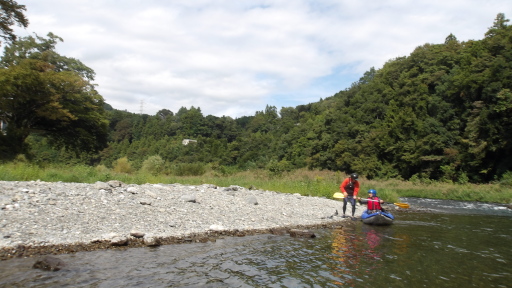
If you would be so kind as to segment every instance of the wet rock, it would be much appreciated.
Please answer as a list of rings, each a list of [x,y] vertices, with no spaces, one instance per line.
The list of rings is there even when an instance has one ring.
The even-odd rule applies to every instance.
[[[304,230],[292,229],[289,233],[291,237],[300,238],[315,238],[316,236],[314,233],[308,230]]]
[[[66,263],[60,259],[52,256],[45,256],[44,258],[35,262],[33,266],[34,269],[39,269],[47,271],[58,271],[65,267]]]
[[[276,235],[285,235],[287,233],[287,229],[283,228],[274,228],[270,229],[271,234]]]
[[[159,246],[161,245],[161,241],[156,237],[155,237],[149,236],[151,237],[144,238],[144,244],[149,247],[154,247]]]
[[[129,240],[125,237],[117,236],[110,240],[112,246],[124,246],[128,245]]]

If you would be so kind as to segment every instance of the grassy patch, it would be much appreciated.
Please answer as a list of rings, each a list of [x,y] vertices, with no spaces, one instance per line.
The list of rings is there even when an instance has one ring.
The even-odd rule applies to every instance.
[[[128,184],[162,183],[166,184],[177,183],[194,185],[207,184],[213,184],[223,187],[236,185],[248,188],[253,186],[257,189],[275,191],[285,193],[298,193],[302,195],[331,198],[334,193],[339,191],[339,185],[347,175],[339,172],[325,171],[314,171],[303,169],[283,173],[277,176],[265,170],[254,170],[238,172],[223,173],[194,164],[180,166],[177,173],[171,175],[155,173],[154,169],[142,169],[138,171],[132,171],[128,169],[109,169],[104,166],[93,167],[81,165],[65,167],[66,166],[40,167],[24,162],[0,164],[0,181],[25,181],[38,180],[50,182],[62,181],[67,182],[90,183],[101,181],[118,180]],[[370,189],[378,190],[378,196],[388,202],[398,202],[399,197],[411,197],[504,203],[512,203],[512,188],[506,180],[502,183],[480,185],[470,184],[456,184],[436,182],[432,183],[423,183],[394,180],[377,181],[361,178],[360,197],[366,197],[366,191]]]

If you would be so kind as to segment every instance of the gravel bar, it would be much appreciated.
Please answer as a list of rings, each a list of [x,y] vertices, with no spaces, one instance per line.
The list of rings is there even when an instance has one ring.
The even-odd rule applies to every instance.
[[[102,249],[120,249],[171,244],[214,241],[220,237],[273,233],[284,234],[293,229],[304,229],[338,227],[350,218],[341,218],[342,203],[335,200],[262,190],[250,190],[239,186],[221,187],[211,184],[195,185],[169,184],[127,184],[115,180],[107,182],[97,182],[93,184],[33,181],[0,181],[0,261],[16,257],[28,257],[37,255],[69,253]],[[358,205],[356,215],[360,215],[364,208]]]

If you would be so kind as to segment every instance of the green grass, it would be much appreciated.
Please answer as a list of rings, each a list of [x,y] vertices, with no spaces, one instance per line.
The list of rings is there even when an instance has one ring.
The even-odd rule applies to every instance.
[[[0,181],[27,181],[38,180],[50,182],[62,181],[66,182],[89,183],[100,181],[118,180],[128,184],[162,183],[164,184],[177,183],[194,185],[209,184],[225,187],[236,185],[248,188],[252,186],[257,189],[275,191],[285,193],[298,193],[302,195],[331,198],[334,193],[339,191],[339,185],[346,176],[342,173],[329,171],[313,171],[302,169],[282,174],[278,178],[265,170],[253,170],[220,175],[214,171],[208,170],[200,176],[179,176],[158,174],[140,171],[129,173],[116,172],[103,166],[93,167],[83,165],[75,166],[54,166],[42,168],[25,162],[0,164]],[[376,189],[380,197],[388,202],[398,202],[399,197],[413,197],[503,203],[512,203],[512,186],[503,184],[457,184],[436,182],[432,183],[415,183],[397,180],[369,180],[362,178],[361,182],[360,196],[366,197],[366,191],[370,189]]]

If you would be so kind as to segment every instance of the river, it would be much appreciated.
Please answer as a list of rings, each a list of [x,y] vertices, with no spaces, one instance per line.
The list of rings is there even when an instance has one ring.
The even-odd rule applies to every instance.
[[[224,238],[212,243],[202,243],[171,245],[154,248],[140,248],[87,252],[57,256],[68,264],[64,270],[53,272],[32,269],[35,259],[13,259],[0,262],[0,287],[511,287],[512,273],[512,210],[498,205],[471,202],[447,201],[410,198],[401,201],[417,206],[427,207],[434,212],[417,213],[394,212],[396,219],[394,225],[383,227],[369,226],[355,220],[342,229],[322,229],[314,231],[317,237],[312,239],[294,238],[289,236],[263,235]]]

